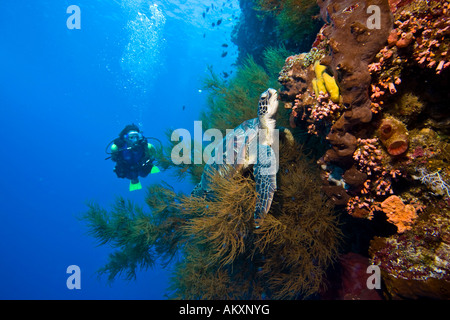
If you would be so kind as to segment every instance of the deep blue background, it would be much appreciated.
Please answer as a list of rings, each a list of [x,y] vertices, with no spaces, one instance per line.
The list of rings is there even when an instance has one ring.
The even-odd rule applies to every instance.
[[[128,124],[133,122],[141,125],[145,135],[165,139],[164,132],[167,128],[185,128],[193,132],[193,122],[199,119],[199,111],[205,107],[205,92],[199,92],[209,63],[218,71],[230,71],[236,55],[230,37],[232,27],[231,14],[239,15],[238,0],[220,1],[181,0],[165,1],[131,0],[102,1],[98,0],[44,1],[15,0],[3,2],[0,11],[0,133],[2,140],[0,160],[0,299],[163,299],[170,271],[158,269],[139,273],[136,281],[128,282],[120,279],[108,286],[105,278],[98,280],[95,271],[106,263],[110,247],[96,247],[96,241],[87,235],[85,225],[75,218],[87,209],[85,201],[92,200],[107,208],[119,194],[143,206],[147,185],[164,180],[174,185],[177,191],[191,192],[192,186],[189,182],[178,183],[168,171],[142,180],[144,190],[128,193],[128,181],[115,178],[112,161],[105,161],[105,146]],[[134,78],[124,69],[122,61],[126,47],[130,43],[138,48],[127,24],[136,17],[136,8],[151,19],[148,7],[156,2],[166,21],[158,33],[159,41],[144,59],[144,70],[135,70],[140,77]],[[67,290],[66,285],[66,268],[73,263],[81,268],[81,290]],[[81,10],[81,30],[69,30],[66,26],[68,5],[78,5]],[[221,58],[223,42],[229,43],[227,58]],[[215,6],[203,19],[202,14],[212,2]],[[218,27],[211,24],[221,18],[224,22]]]

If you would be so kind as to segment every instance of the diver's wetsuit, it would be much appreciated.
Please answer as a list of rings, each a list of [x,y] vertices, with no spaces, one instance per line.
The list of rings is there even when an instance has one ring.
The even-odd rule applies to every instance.
[[[142,177],[146,177],[150,173],[153,166],[153,158],[150,151],[154,150],[152,145],[147,142],[147,139],[144,138],[130,148],[124,138],[117,138],[113,143],[118,147],[118,151],[112,154],[112,160],[116,162],[116,165],[114,171],[119,178],[126,178],[133,181],[137,180],[139,176]]]

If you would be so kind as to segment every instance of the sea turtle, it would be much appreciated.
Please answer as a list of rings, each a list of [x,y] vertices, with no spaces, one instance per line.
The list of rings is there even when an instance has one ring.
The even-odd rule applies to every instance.
[[[195,196],[208,196],[211,192],[210,184],[215,170],[222,176],[229,177],[236,171],[244,172],[253,166],[253,174],[255,178],[257,196],[254,215],[255,222],[264,217],[269,210],[277,187],[276,179],[276,175],[278,168],[278,130],[275,129],[276,123],[276,115],[278,108],[278,92],[274,89],[270,88],[261,94],[258,105],[257,118],[251,119],[244,122],[226,135],[222,142],[218,144],[215,149],[215,154],[205,166],[200,182],[191,193]]]

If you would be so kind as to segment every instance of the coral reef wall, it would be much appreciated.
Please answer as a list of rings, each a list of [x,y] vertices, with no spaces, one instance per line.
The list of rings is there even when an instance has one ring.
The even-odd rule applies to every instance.
[[[344,112],[332,126],[330,132],[327,137],[333,147],[325,155],[325,162],[347,162],[356,148],[358,131],[362,125],[369,123],[372,119],[371,103],[368,91],[371,80],[368,66],[383,45],[392,27],[392,18],[387,1],[370,1],[380,9],[379,23],[379,28],[369,29],[367,25],[367,14],[368,4],[363,2],[348,1],[324,1],[320,4],[324,18],[329,17],[330,25],[323,29],[323,34],[328,40],[328,45],[331,50],[330,54],[321,60],[321,64],[329,67],[338,83],[340,91]]]
[[[318,0],[324,24],[310,51],[288,57],[278,79],[283,86],[280,96],[291,110],[290,121],[292,127],[306,127],[310,135],[326,138],[328,149],[318,162],[322,172],[322,188],[337,207],[350,216],[349,224],[359,225],[357,219],[367,219],[377,231],[370,235],[372,241],[368,247],[359,249],[360,253],[371,257],[372,262],[380,266],[383,276],[385,297],[394,299],[413,298],[450,298],[450,249],[449,223],[450,205],[449,128],[450,112],[448,108],[449,62],[448,50],[450,42],[449,1],[400,1],[374,0],[360,1],[348,0],[342,1]]]

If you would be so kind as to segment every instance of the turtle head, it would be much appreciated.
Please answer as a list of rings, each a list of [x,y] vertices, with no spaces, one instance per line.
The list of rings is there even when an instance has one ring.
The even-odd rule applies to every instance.
[[[259,100],[258,107],[258,116],[261,117],[261,116],[266,117],[274,118],[277,112],[278,108],[278,94],[276,90],[271,88],[269,88],[269,89],[262,93]]]

